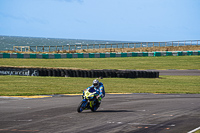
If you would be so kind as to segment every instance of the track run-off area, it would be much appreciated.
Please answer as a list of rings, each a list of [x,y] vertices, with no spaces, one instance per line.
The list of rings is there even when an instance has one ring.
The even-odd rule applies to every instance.
[[[0,132],[5,133],[20,133],[31,132],[35,133],[39,132],[46,133],[77,133],[82,132],[119,133],[125,132],[126,133],[186,133],[200,127],[200,94],[153,94],[146,93],[142,94],[106,94],[106,97],[102,101],[100,108],[96,112],[92,112],[89,110],[85,110],[80,114],[76,110],[81,100],[81,95],[59,95],[47,96],[42,98],[26,97],[0,97]]]

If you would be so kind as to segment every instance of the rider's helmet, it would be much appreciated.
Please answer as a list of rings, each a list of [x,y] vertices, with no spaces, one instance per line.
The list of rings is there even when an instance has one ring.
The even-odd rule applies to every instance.
[[[99,87],[99,82],[96,78],[94,81],[93,79],[93,85],[95,88]]]

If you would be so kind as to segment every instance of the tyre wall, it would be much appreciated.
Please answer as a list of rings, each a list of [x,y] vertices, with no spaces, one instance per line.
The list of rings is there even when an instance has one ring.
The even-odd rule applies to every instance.
[[[45,76],[64,77],[79,77],[98,78],[100,77],[105,78],[159,78],[159,72],[157,71],[146,71],[128,70],[117,70],[111,69],[93,70],[84,70],[66,69],[59,69],[41,68],[26,68],[8,67],[0,67],[0,75],[12,75],[31,76]]]

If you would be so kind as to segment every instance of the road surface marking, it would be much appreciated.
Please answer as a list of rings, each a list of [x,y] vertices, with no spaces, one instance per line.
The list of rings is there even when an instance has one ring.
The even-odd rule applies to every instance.
[[[193,130],[188,132],[189,133],[193,133],[198,130],[200,130],[200,127],[197,128]]]

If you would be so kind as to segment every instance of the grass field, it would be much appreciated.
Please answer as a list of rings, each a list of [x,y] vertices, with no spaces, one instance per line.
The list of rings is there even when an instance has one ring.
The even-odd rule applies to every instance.
[[[3,96],[8,95],[6,96],[23,95],[46,95],[46,94],[50,95],[55,94],[73,94],[82,93],[82,90],[85,89],[91,85],[93,80],[92,78],[75,78],[69,77],[71,78],[59,77],[36,77],[16,76],[0,76],[0,95]],[[183,94],[192,93],[200,93],[200,76],[160,76],[160,78],[153,79],[141,78],[134,79],[116,78],[108,78],[100,79],[100,81],[104,83],[105,89],[107,93],[185,93]]]
[[[197,131],[193,133],[200,133],[200,130]]]
[[[138,57],[118,58],[87,58],[67,59],[0,59],[0,66],[21,66],[40,67],[60,67],[71,68],[92,69],[143,69],[193,69],[200,69],[200,56],[164,56],[160,57]]]
[[[46,67],[78,68],[87,69],[138,69],[136,70],[145,69],[200,69],[200,56],[169,56],[165,57],[141,57],[119,58],[100,58],[96,59],[92,58],[76,59],[0,59],[0,66],[13,66]],[[86,88],[92,84],[92,78],[76,78],[54,77],[38,77],[16,76],[0,76],[0,95],[3,96],[7,95],[11,96],[18,95],[28,95],[65,94],[80,93]],[[153,79],[143,78],[130,79],[120,78],[107,78],[99,80],[104,83],[104,85],[107,93],[200,93],[200,76],[160,76],[160,78]]]

